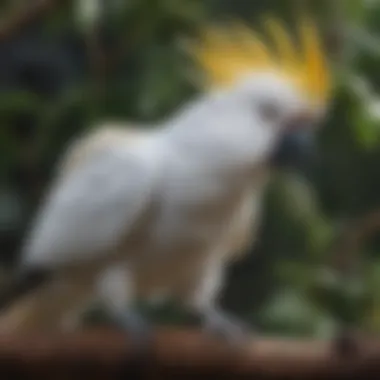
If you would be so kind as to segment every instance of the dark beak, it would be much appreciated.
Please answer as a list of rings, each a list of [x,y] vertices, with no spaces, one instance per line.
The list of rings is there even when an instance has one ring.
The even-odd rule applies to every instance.
[[[289,168],[303,171],[316,163],[317,155],[317,148],[314,128],[310,128],[310,125],[298,125],[297,128],[288,128],[280,140],[272,156],[271,163],[274,168]]]

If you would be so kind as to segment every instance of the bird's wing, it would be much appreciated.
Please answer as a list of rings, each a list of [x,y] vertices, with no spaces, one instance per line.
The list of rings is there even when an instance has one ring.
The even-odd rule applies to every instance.
[[[95,154],[88,160],[55,184],[38,215],[24,249],[22,264],[35,266],[52,267],[93,259],[112,250],[130,230],[148,206],[158,172],[159,161],[157,152],[155,148],[144,143],[134,147],[129,146],[121,148],[113,147],[101,150]]]
[[[146,136],[148,136],[150,131],[137,126],[133,124],[117,123],[108,122],[99,126],[77,139],[70,145],[59,165],[58,175],[64,176],[72,170],[93,157],[95,155],[106,147],[113,146],[127,145],[136,143]]]

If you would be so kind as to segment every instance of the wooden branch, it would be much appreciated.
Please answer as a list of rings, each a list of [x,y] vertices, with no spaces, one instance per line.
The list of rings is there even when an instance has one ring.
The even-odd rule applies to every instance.
[[[21,6],[5,16],[3,15],[0,26],[0,43],[8,39],[13,36],[25,27],[29,25],[45,15],[47,13],[52,10],[57,6],[65,2],[67,0],[43,0],[29,1],[29,0],[24,3],[29,5]]]
[[[63,335],[7,336],[0,336],[0,377],[6,379],[25,379],[33,378],[40,379],[126,379],[135,377],[157,379],[197,378],[204,375],[208,378],[229,379],[250,378],[258,380],[263,379],[321,379],[335,377],[340,379],[369,378],[378,378],[380,374],[380,340],[376,341],[367,339],[358,343],[359,351],[355,356],[343,358],[336,354],[330,342],[301,340],[259,339],[240,349],[226,346],[195,331],[163,330],[156,333],[150,352],[138,357],[133,347],[120,332],[102,330]]]

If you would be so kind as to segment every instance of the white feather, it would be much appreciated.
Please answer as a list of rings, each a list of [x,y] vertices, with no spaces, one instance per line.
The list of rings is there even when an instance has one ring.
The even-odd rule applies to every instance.
[[[132,147],[111,146],[107,149],[100,150],[89,159],[56,184],[49,195],[40,213],[29,238],[26,242],[23,263],[29,265],[52,266],[92,259],[100,255],[109,253],[116,248],[121,239],[133,226],[149,203],[149,199],[154,187],[154,182],[158,172],[157,168],[160,161],[160,153],[156,139],[152,145],[151,140],[147,139],[142,144]]]

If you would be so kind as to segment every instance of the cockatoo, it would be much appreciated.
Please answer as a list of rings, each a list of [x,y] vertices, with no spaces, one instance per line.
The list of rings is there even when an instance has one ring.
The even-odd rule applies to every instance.
[[[268,17],[265,26],[274,44],[270,47],[252,30],[239,22],[220,27],[210,27],[189,50],[201,73],[202,93],[168,118],[150,129],[141,129],[138,125],[125,128],[121,125],[106,126],[77,140],[68,150],[61,163],[55,180],[26,238],[17,278],[8,291],[4,293],[0,329],[9,332],[64,328],[90,299],[99,298],[118,324],[129,331],[143,333],[148,325],[134,310],[133,303],[137,297],[149,298],[161,293],[176,300],[187,310],[199,316],[205,329],[231,340],[246,337],[244,324],[220,309],[217,298],[224,285],[224,273],[228,264],[242,253],[255,237],[261,214],[261,198],[272,170],[286,156],[289,162],[297,149],[305,147],[305,140],[299,136],[312,135],[327,113],[331,85],[326,61],[316,27],[308,20],[299,21],[299,48],[279,20]]]

